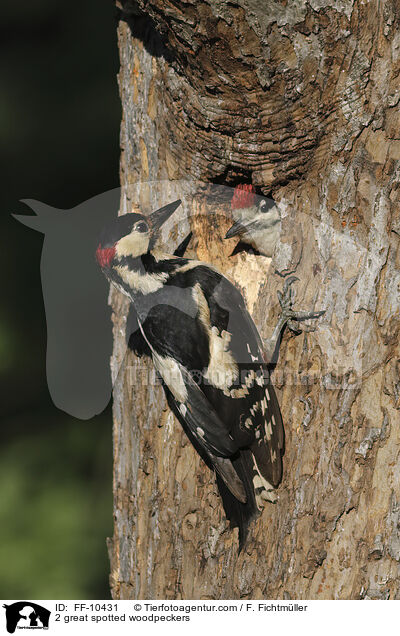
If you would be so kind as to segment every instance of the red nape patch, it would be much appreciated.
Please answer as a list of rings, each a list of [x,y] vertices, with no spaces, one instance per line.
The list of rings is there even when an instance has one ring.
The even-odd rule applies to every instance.
[[[102,248],[100,243],[96,251],[96,257],[98,264],[102,267],[109,267],[115,255],[116,250],[114,246],[110,248]]]
[[[240,184],[235,188],[231,203],[231,208],[233,209],[250,207],[254,204],[256,197],[255,191],[255,187],[251,184]]]

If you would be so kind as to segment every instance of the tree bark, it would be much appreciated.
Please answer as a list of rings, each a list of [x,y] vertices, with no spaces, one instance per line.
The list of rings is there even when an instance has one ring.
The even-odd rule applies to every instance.
[[[137,378],[151,372],[151,363],[125,354],[124,333],[128,301],[113,291],[115,345],[112,363],[114,380],[115,530],[110,546],[112,595],[116,598],[342,598],[400,598],[400,429],[399,425],[400,391],[400,256],[399,171],[400,149],[399,75],[400,67],[399,13],[395,1],[312,0],[308,3],[252,0],[152,0],[122,3],[118,32],[121,63],[119,79],[123,111],[121,134],[121,214],[136,205],[146,208],[159,197],[160,205],[180,195],[190,218],[178,230],[182,238],[190,225],[194,232],[192,248],[202,260],[213,263],[239,286],[263,338],[270,336],[278,314],[276,293],[289,273],[298,275],[296,309],[327,309],[315,332],[295,336],[285,333],[275,376],[285,427],[284,475],[277,504],[268,504],[254,525],[246,549],[238,555],[236,531],[229,530],[212,474],[199,458],[168,409],[161,386],[146,385]],[[283,212],[283,237],[272,259],[242,254],[229,258],[232,245],[224,242],[226,201],[216,202],[210,216],[206,188],[191,200],[186,182],[190,178],[213,184],[253,183],[263,195],[273,196]],[[156,192],[155,185],[137,187],[137,182],[165,180]],[[164,238],[176,245],[177,235]]]

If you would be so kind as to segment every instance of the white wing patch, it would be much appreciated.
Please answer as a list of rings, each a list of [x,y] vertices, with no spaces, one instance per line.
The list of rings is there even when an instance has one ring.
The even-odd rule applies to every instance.
[[[219,332],[216,326],[212,326],[210,336],[210,361],[204,377],[215,386],[223,391],[228,389],[237,379],[239,375],[238,365],[228,348],[231,337],[231,334],[226,331]]]
[[[224,395],[237,399],[243,398],[244,397],[249,394],[249,392],[246,386],[236,389],[231,389],[229,390],[228,388],[224,389]]]
[[[263,398],[261,401],[261,409],[262,415],[265,415],[267,408],[267,402],[266,398]]]
[[[187,412],[187,406],[186,408],[185,404],[181,403],[179,406],[179,410],[183,417],[185,417]]]
[[[266,501],[270,501],[272,503],[276,503],[277,499],[277,495],[275,489],[261,474],[258,467],[255,459],[253,455],[253,483],[257,505],[260,510],[264,507]]]
[[[247,376],[245,377],[244,382],[239,388],[224,389],[223,391],[226,396],[238,399],[242,398],[250,394],[248,389],[254,386],[254,381],[259,385],[263,386],[264,382],[264,378],[258,374],[254,370],[250,370]],[[252,416],[255,416],[256,411],[261,408],[260,403],[255,403],[250,410]]]
[[[272,436],[272,430],[271,421],[268,420],[265,424],[265,439],[268,441],[270,441]]]
[[[153,350],[152,355],[155,366],[157,370],[175,398],[179,402],[186,402],[188,397],[187,391],[179,364],[172,358],[162,356]]]
[[[257,403],[253,405],[254,406],[250,408],[250,412],[253,417],[257,414],[255,413],[260,410],[260,405],[257,401]]]
[[[250,387],[254,385],[254,381],[256,378],[256,374],[254,370],[251,370],[245,379],[245,385],[250,388]]]
[[[231,334],[224,330],[220,332],[216,326],[211,326],[211,319],[209,306],[199,283],[194,286],[192,293],[198,310],[199,321],[203,324],[207,332],[209,343],[209,352],[210,360],[204,376],[212,385],[225,392],[237,380],[239,373],[237,364],[233,356],[229,350],[229,345],[231,338]]]

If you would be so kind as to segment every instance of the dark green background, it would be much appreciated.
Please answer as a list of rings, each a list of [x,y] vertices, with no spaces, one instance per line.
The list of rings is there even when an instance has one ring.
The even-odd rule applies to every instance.
[[[120,109],[116,79],[118,64],[116,33],[116,14],[112,1],[72,3],[57,3],[49,0],[2,2],[0,30],[1,68],[0,125],[2,199],[1,232],[2,283],[0,313],[1,418],[0,449],[0,599],[28,599],[109,598],[108,561],[105,539],[112,534],[112,444],[110,408],[100,416],[88,421],[75,420],[54,408],[48,393],[45,374],[46,326],[41,290],[39,266],[43,236],[11,219],[10,213],[29,213],[28,208],[18,200],[25,198],[37,199],[59,208],[70,208],[99,193],[118,186],[119,129]]]

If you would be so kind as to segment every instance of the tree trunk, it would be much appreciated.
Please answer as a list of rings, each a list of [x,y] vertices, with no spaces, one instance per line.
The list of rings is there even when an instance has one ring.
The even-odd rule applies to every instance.
[[[145,208],[159,197],[160,205],[181,196],[194,233],[192,248],[202,260],[213,263],[239,286],[263,338],[270,336],[278,314],[276,292],[290,272],[298,276],[296,309],[327,309],[315,332],[300,335],[284,334],[275,379],[285,426],[284,475],[276,505],[268,504],[254,525],[246,549],[238,555],[237,533],[228,527],[212,474],[199,458],[167,406],[161,387],[143,380],[152,363],[125,354],[124,331],[127,303],[117,291],[112,293],[115,327],[114,374],[115,532],[110,546],[112,595],[116,598],[343,598],[400,598],[400,442],[399,411],[400,250],[399,179],[400,140],[399,83],[400,59],[399,14],[395,1],[312,0],[308,3],[271,0],[206,0],[142,0],[122,3],[119,30],[121,69],[119,78],[123,110],[121,176],[123,213],[136,203]],[[210,214],[207,187],[190,198],[186,178],[212,184],[253,183],[263,194],[274,197],[283,212],[283,237],[272,259],[242,254],[229,258],[233,243],[221,240],[228,226]],[[157,192],[154,185],[136,187],[137,181],[164,181]],[[226,201],[215,202],[214,212],[225,214]],[[183,237],[190,223],[186,220],[178,232]]]

